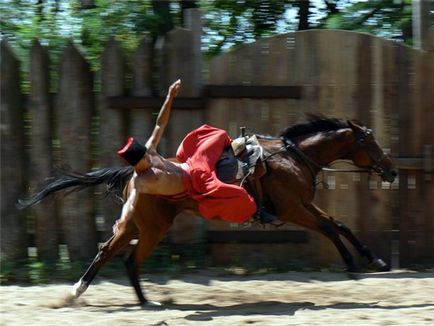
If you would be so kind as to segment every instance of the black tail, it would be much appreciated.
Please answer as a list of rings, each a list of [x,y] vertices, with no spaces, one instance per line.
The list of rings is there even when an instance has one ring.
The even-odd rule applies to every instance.
[[[133,167],[129,166],[124,167],[118,167],[106,168],[83,174],[72,172],[74,173],[66,173],[58,177],[52,178],[45,187],[28,199],[19,199],[17,205],[20,210],[37,204],[49,195],[61,192],[71,193],[72,192],[79,191],[88,187],[95,186],[103,183],[107,184],[107,193],[118,193],[122,191],[133,174]]]

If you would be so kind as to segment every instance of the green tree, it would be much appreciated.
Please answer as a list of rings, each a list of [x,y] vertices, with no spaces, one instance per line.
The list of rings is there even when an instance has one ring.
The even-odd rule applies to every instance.
[[[341,8],[343,1],[326,1],[329,14],[315,27],[327,29],[342,29],[369,33],[378,36],[402,41],[410,45],[412,44],[412,0],[372,0],[362,2],[346,1],[350,4]]]
[[[373,0],[369,1],[349,0],[266,0],[239,0],[235,1],[227,0],[216,0],[210,1],[202,0],[199,5],[204,9],[205,27],[204,45],[207,52],[213,55],[234,45],[253,41],[258,38],[284,32],[314,28],[325,29],[340,29],[364,32],[391,39],[402,41],[408,44],[412,44],[412,9],[411,0]]]
[[[107,41],[114,36],[120,41],[127,50],[133,50],[145,35],[154,41],[176,26],[183,26],[183,10],[197,6],[203,10],[203,24],[204,28],[203,49],[208,55],[214,55],[235,45],[253,41],[259,38],[285,32],[313,28],[342,29],[366,32],[384,37],[403,41],[411,45],[411,27],[411,0],[374,0],[368,1],[346,0],[169,0],[125,0],[121,1],[99,0],[64,1],[52,0],[2,0],[0,4],[1,17],[0,22],[2,36],[6,36],[21,57],[29,48],[33,38],[38,38],[43,45],[48,45],[53,54],[54,63],[67,39],[73,40],[81,49],[90,61],[95,70],[98,66],[98,58]]]

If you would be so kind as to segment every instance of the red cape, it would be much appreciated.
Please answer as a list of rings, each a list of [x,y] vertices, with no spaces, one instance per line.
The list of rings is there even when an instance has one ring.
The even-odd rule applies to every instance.
[[[246,221],[256,212],[257,208],[255,201],[247,192],[244,188],[234,185],[221,182],[217,177],[215,169],[216,165],[224,149],[231,144],[231,139],[225,131],[208,125],[204,125],[190,132],[181,143],[177,151],[177,160],[182,163],[187,163],[186,173],[188,174],[187,182],[187,188],[191,197],[198,202],[199,210],[202,216],[206,218],[213,218],[217,217],[227,221],[238,223],[242,223]]]

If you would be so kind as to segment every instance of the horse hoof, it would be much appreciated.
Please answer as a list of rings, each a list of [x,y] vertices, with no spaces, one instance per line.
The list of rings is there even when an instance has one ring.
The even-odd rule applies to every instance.
[[[377,271],[382,272],[388,271],[390,270],[388,266],[382,259],[376,258],[371,262],[369,266]]]
[[[81,294],[85,292],[88,287],[88,285],[84,282],[81,280],[80,280],[74,284],[72,289],[71,291],[71,295],[76,298],[77,298],[82,295]]]

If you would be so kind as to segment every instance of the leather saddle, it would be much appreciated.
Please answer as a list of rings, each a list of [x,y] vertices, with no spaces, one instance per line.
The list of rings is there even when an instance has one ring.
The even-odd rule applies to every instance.
[[[253,136],[242,136],[232,141],[231,146],[225,149],[222,155],[216,165],[216,169],[217,177],[223,182],[233,184],[243,185],[245,179],[250,178],[260,179],[266,172],[266,167],[263,161],[263,148],[259,143],[257,138],[254,134]]]
[[[220,159],[216,165],[216,172],[217,176],[222,182],[234,184],[244,187],[249,194],[254,198],[258,207],[258,210],[253,218],[254,221],[258,221],[264,225],[269,223],[274,224],[276,216],[268,212],[264,205],[264,196],[262,188],[261,179],[267,172],[263,148],[259,143],[255,135],[248,137],[244,136],[244,131],[242,128],[242,136],[232,141],[231,146],[225,149]]]

